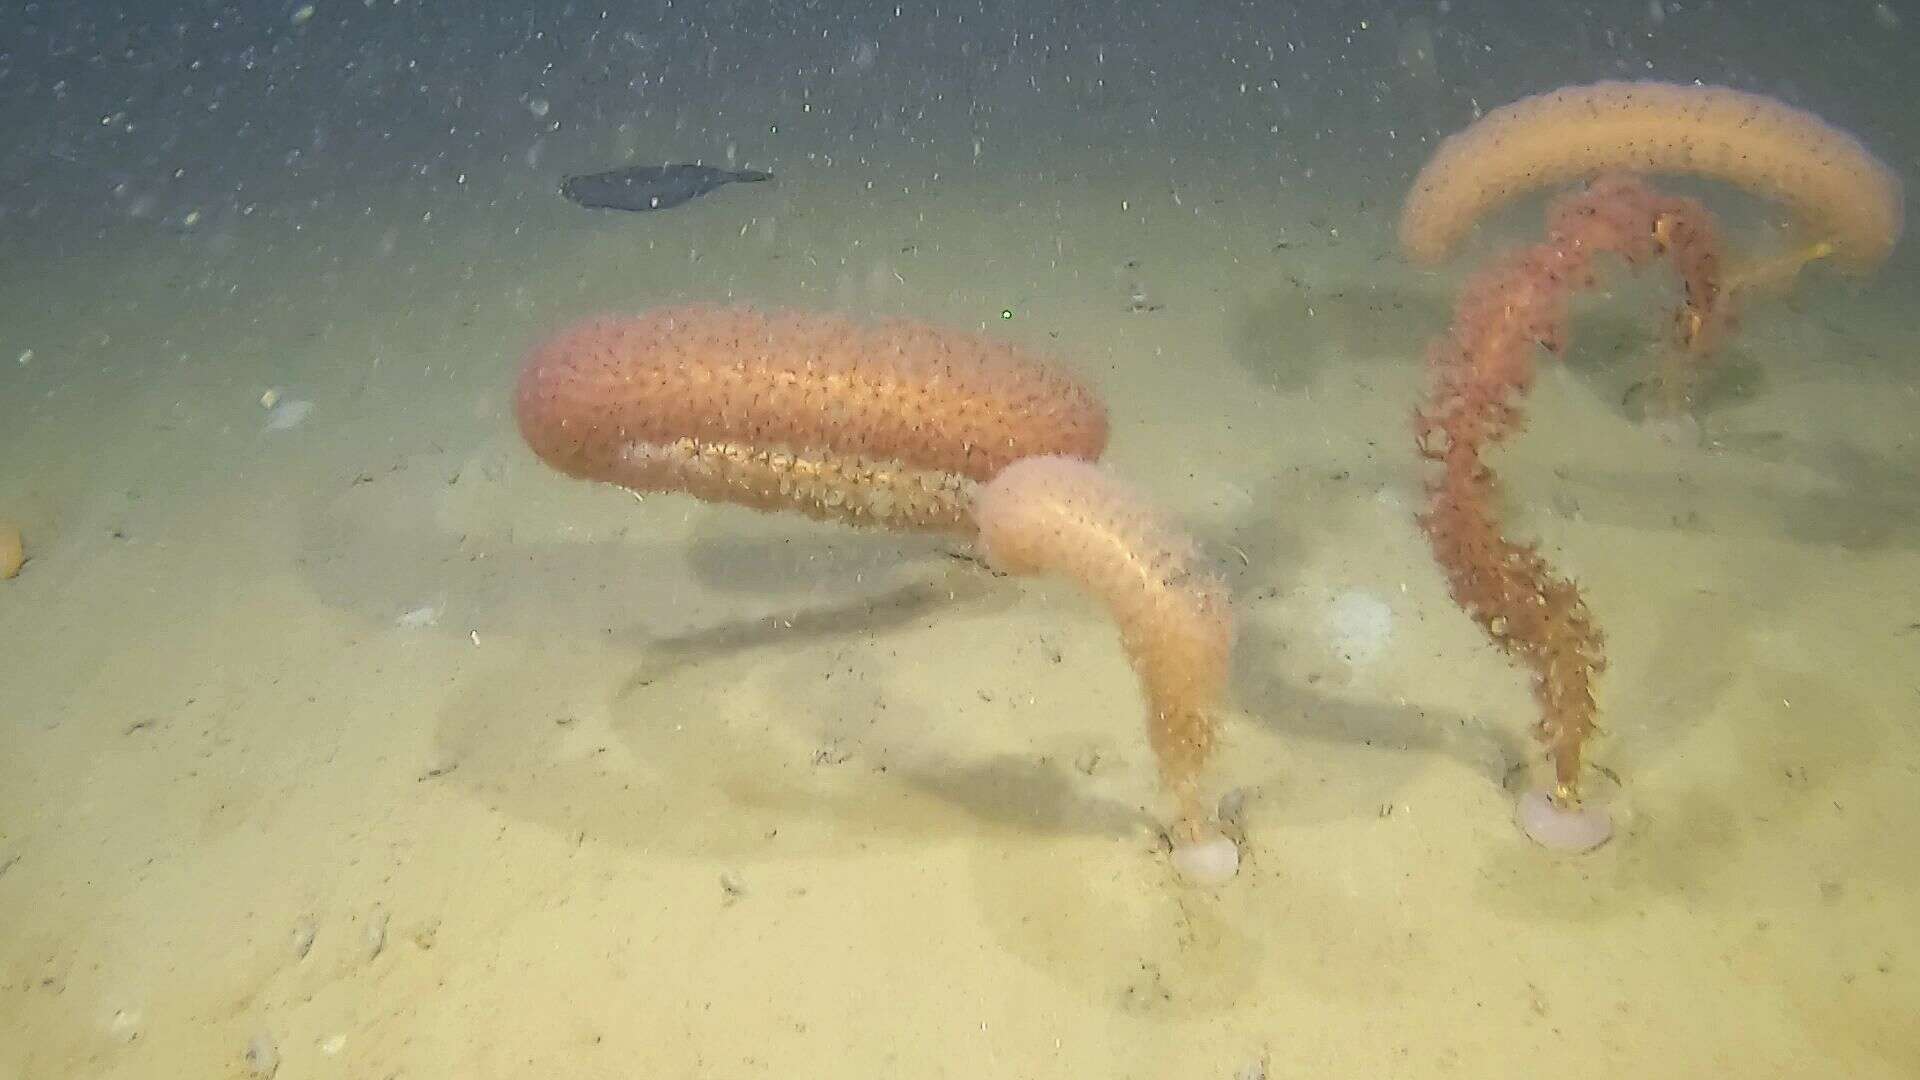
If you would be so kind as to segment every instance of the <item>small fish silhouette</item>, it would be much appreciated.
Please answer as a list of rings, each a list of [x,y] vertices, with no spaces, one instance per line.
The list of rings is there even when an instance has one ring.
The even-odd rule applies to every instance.
[[[771,173],[754,170],[730,170],[696,164],[669,164],[650,166],[638,166],[566,178],[560,188],[562,195],[581,206],[632,211],[655,211],[677,206],[730,183],[767,181],[773,178]]]

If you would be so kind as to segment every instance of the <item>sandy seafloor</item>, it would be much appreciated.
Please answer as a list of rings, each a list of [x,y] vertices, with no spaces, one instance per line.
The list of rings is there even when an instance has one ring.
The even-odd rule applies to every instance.
[[[1029,99],[1025,59],[970,90],[994,122],[866,123],[853,81],[811,113],[770,83],[729,100],[740,160],[781,176],[652,217],[588,214],[550,194],[563,168],[713,151],[690,103],[556,136],[546,158],[405,185],[261,182],[184,223],[187,200],[129,207],[127,197],[9,217],[0,316],[0,513],[23,528],[32,560],[0,593],[0,1076],[245,1077],[248,1047],[273,1047],[279,1077],[1908,1077],[1920,1075],[1920,732],[1915,729],[1920,537],[1912,244],[1863,283],[1810,271],[1791,294],[1751,304],[1701,414],[1702,446],[1662,443],[1620,407],[1666,317],[1660,276],[1585,304],[1571,363],[1549,367],[1531,400],[1533,427],[1502,460],[1517,524],[1583,585],[1611,644],[1596,762],[1618,778],[1616,841],[1580,859],[1547,856],[1511,826],[1513,770],[1531,760],[1526,683],[1450,602],[1413,520],[1420,484],[1407,420],[1425,382],[1418,356],[1471,265],[1537,222],[1537,203],[1498,218],[1454,265],[1420,272],[1394,254],[1391,215],[1420,149],[1390,144],[1377,111],[1417,106],[1419,85],[1356,111],[1294,118],[1284,154],[1220,118],[1222,98]],[[1211,781],[1243,799],[1244,869],[1215,894],[1180,885],[1155,847],[1161,813],[1134,683],[1102,613],[1065,585],[990,577],[944,541],[863,533],[565,481],[519,445],[506,396],[525,346],[575,316],[680,300],[725,300],[921,318],[1011,338],[1058,354],[1102,389],[1116,419],[1108,461],[1196,533],[1230,579],[1242,622],[1226,741]],[[1838,37],[1787,72],[1805,103],[1859,125],[1900,119],[1818,79]],[[1723,210],[1736,248],[1780,246],[1755,203],[1698,185]],[[1497,101],[1557,82],[1545,62],[1475,76]],[[1720,41],[1721,78],[1796,54]],[[267,390],[315,407],[293,430],[265,431]],[[1898,167],[1912,163],[1912,129],[1862,131]],[[1349,124],[1363,149],[1312,136]]]

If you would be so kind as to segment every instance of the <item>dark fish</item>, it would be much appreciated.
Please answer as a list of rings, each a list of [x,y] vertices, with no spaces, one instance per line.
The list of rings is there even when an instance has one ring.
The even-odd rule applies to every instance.
[[[732,182],[758,182],[772,179],[772,173],[753,170],[730,170],[695,164],[670,164],[655,166],[639,166],[565,178],[560,191],[569,200],[586,207],[639,211],[661,210],[676,206]]]

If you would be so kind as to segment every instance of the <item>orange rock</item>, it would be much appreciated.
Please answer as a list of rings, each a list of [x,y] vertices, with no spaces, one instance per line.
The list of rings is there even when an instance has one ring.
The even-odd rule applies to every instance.
[[[18,527],[10,524],[0,523],[0,580],[10,579],[16,576],[25,561],[25,551],[22,535]]]

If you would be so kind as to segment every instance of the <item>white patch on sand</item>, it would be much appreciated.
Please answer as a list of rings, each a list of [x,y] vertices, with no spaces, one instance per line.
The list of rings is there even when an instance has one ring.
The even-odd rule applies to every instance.
[[[1391,639],[1393,630],[1393,614],[1390,606],[1372,593],[1351,588],[1335,595],[1323,614],[1322,628],[1335,652],[1355,666],[1365,666],[1377,659]]]
[[[428,603],[403,613],[395,619],[395,625],[403,629],[415,630],[427,628],[437,625],[441,614],[441,605],[437,603]]]
[[[311,401],[300,399],[287,399],[278,401],[270,408],[265,426],[266,432],[277,432],[290,430],[304,423],[311,415],[315,406]]]

